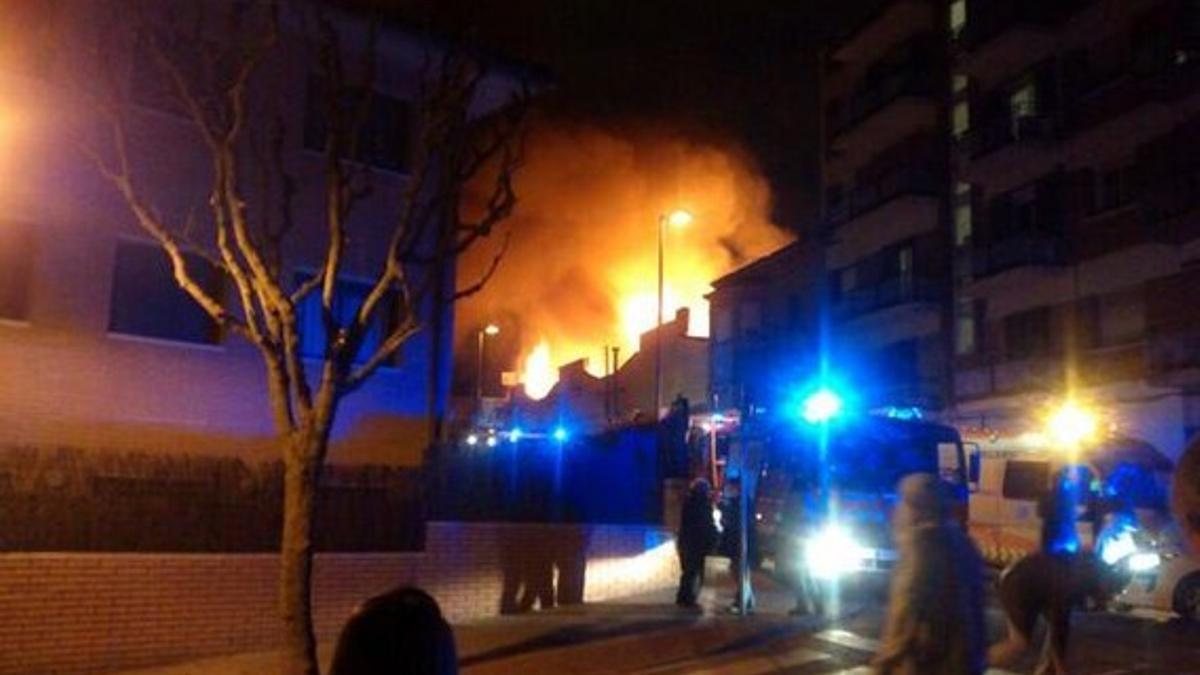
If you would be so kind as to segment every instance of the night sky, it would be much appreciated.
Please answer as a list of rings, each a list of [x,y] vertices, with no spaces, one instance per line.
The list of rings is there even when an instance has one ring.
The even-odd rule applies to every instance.
[[[661,125],[703,138],[733,138],[746,145],[772,183],[777,223],[801,228],[815,217],[817,164],[816,53],[822,42],[851,28],[876,2],[867,0],[395,0],[381,3],[410,22],[448,34],[467,35],[514,58],[546,66],[558,80],[558,88],[541,103],[547,115],[599,124]]]

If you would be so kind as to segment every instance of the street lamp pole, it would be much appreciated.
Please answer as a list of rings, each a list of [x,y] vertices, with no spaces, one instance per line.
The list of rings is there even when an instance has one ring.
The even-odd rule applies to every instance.
[[[484,358],[485,338],[488,336],[495,336],[501,331],[496,324],[488,323],[485,327],[478,331],[477,336],[477,372],[475,392],[475,396],[477,405],[481,411],[483,396]]]
[[[664,321],[664,249],[665,231],[668,224],[681,227],[688,225],[692,219],[692,214],[685,210],[676,210],[669,213],[660,214],[658,221],[657,242],[657,319],[654,342],[655,355],[654,382],[654,393],[655,419],[658,419],[662,406],[662,328]]]
[[[664,281],[664,243],[667,214],[661,214],[658,221],[657,242],[657,318],[654,342],[655,355],[654,382],[654,395],[653,399],[655,420],[658,420],[662,405],[661,395],[662,383],[662,340]]]

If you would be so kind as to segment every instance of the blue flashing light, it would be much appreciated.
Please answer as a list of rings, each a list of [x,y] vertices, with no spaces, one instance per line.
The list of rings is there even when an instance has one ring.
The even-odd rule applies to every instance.
[[[561,443],[566,441],[568,439],[569,435],[565,427],[559,426],[553,430],[552,435],[554,440]]]
[[[889,418],[905,421],[923,420],[923,414],[920,408],[915,406],[905,406],[901,407],[895,406],[889,406],[883,410],[885,416]]]
[[[844,405],[842,398],[836,393],[828,388],[822,387],[805,398],[801,406],[800,414],[805,421],[811,424],[819,424],[828,422],[842,413]]]
[[[523,434],[523,430],[518,427],[513,427],[515,428],[511,429],[508,435],[508,440],[513,443],[517,443],[521,438]]]

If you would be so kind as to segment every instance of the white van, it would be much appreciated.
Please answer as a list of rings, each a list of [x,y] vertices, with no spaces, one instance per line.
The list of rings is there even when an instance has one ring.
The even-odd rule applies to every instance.
[[[1022,447],[990,439],[982,442],[968,440],[963,443],[967,454],[970,491],[968,524],[971,533],[988,563],[1002,567],[1039,548],[1042,524],[1039,504],[1048,493],[1059,471],[1070,464],[1081,468],[1085,480],[1096,486],[1108,485],[1116,462],[1098,452],[1085,452],[1077,461],[1069,462],[1063,453],[1052,449]],[[1138,553],[1131,583],[1116,600],[1118,605],[1173,611],[1186,618],[1195,619],[1200,611],[1200,561],[1184,553],[1164,508],[1144,508],[1145,504],[1138,504],[1137,513],[1139,525],[1136,547],[1128,553]],[[1076,530],[1083,548],[1093,548],[1096,528],[1084,503],[1077,512]],[[1145,459],[1155,482],[1161,485],[1164,496],[1167,482],[1166,465]]]

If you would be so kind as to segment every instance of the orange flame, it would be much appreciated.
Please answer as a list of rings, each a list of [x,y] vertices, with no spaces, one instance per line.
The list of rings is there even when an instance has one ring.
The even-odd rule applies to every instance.
[[[690,222],[668,217],[663,234],[664,286],[663,321],[672,321],[678,308],[689,307],[689,335],[708,336],[707,294],[714,279],[787,243],[790,237],[770,223],[770,191],[754,164],[735,146],[674,136],[659,129],[600,130],[586,127],[550,125],[538,128],[530,139],[527,159],[518,177],[519,202],[513,214],[513,241],[494,279],[464,307],[461,325],[474,325],[507,316],[519,327],[520,354],[517,365],[528,396],[545,396],[557,381],[559,365],[585,358],[585,370],[596,377],[604,374],[605,347],[619,347],[622,364],[638,351],[641,334],[655,327],[657,319],[657,240],[661,216],[682,208],[692,215]],[[487,268],[492,253],[481,246],[460,269],[476,275]]]
[[[548,395],[558,379],[558,374],[552,363],[549,343],[543,337],[524,360],[522,372],[520,380],[527,396],[533,399],[541,399]]]

